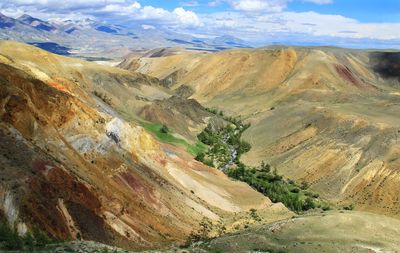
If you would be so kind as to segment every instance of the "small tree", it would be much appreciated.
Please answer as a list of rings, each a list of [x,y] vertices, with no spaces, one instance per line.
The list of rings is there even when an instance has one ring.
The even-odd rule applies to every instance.
[[[160,132],[165,134],[169,133],[169,129],[166,125],[162,125],[161,129],[160,127]]]
[[[51,243],[51,239],[48,237],[46,233],[35,227],[33,230],[33,237],[35,238],[36,244],[39,247],[43,247],[50,243]]]
[[[202,153],[197,154],[197,157],[196,155],[195,160],[202,162],[204,161],[205,155],[205,154],[201,152]]]
[[[315,208],[315,204],[313,200],[309,197],[307,197],[304,202],[303,205],[303,210],[305,211],[310,209],[314,209]]]
[[[22,239],[19,236],[16,230],[17,229],[12,228],[7,222],[4,222],[0,224],[0,244],[2,249],[11,250],[21,250],[23,245]]]
[[[269,173],[271,170],[270,165],[266,163],[263,161],[262,161],[260,166],[260,170],[263,172]]]
[[[304,190],[308,189],[309,187],[309,186],[308,182],[304,181],[302,181],[301,184],[301,189]]]
[[[35,239],[31,233],[29,232],[28,232],[23,239],[24,239],[24,243],[26,248],[29,252],[32,252],[34,250],[35,244]]]

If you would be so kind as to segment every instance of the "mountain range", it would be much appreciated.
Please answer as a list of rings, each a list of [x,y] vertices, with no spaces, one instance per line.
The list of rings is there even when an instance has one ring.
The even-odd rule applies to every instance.
[[[244,48],[251,47],[249,43],[231,36],[224,36],[213,38],[197,38],[190,35],[180,34],[148,26],[140,26],[136,24],[132,24],[128,27],[100,22],[88,18],[81,20],[56,20],[44,21],[26,14],[16,19],[4,15],[0,13],[0,39],[19,41],[35,45],[51,52],[63,55],[70,55],[92,59],[101,58],[105,59],[109,58],[113,59],[122,57],[132,51],[145,51],[151,49],[163,47],[181,47],[196,50],[216,51],[231,48]]]

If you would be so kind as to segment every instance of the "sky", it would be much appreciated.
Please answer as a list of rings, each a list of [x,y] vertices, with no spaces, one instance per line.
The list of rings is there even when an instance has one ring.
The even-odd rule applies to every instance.
[[[45,19],[76,19],[89,18],[101,21],[129,26],[139,24],[149,28],[158,28],[193,35],[199,37],[211,37],[221,35],[231,35],[250,42],[254,45],[262,45],[276,43],[306,45],[335,45],[353,47],[400,48],[400,0],[175,0],[162,1],[157,0],[12,0],[0,0],[0,11],[4,14],[16,17],[24,13]]]

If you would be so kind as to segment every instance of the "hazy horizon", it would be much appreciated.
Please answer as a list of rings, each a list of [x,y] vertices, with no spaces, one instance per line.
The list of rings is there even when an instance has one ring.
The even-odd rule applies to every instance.
[[[46,20],[58,21],[67,19],[80,20],[88,18],[104,23],[122,25],[127,27],[140,26],[149,30],[154,29],[185,34],[196,37],[205,38],[227,35],[241,39],[256,47],[278,44],[305,46],[335,46],[353,48],[400,49],[400,33],[396,33],[400,28],[400,2],[394,0],[374,1],[370,0],[361,2],[353,0],[211,0],[190,1],[128,0],[73,0],[61,5],[55,0],[7,0],[0,3],[0,11],[4,14],[15,18],[26,14]]]

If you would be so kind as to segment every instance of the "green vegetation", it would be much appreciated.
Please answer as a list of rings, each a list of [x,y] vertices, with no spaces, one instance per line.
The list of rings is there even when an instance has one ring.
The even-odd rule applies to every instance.
[[[256,221],[261,221],[261,218],[258,216],[257,211],[257,210],[253,208],[251,209],[250,210],[250,215],[252,218],[253,219]]]
[[[141,122],[142,127],[144,128],[151,133],[159,140],[165,143],[182,146],[186,148],[188,152],[194,156],[196,156],[200,153],[205,152],[203,151],[207,148],[206,147],[203,143],[199,142],[192,144],[187,143],[185,140],[175,137],[170,131],[167,126],[155,123],[153,123]]]
[[[83,59],[84,59],[84,60],[92,62],[97,61],[111,61],[114,59],[103,57],[78,57]]]
[[[32,251],[36,249],[40,249],[44,247],[48,244],[53,242],[45,233],[40,230],[35,228],[32,232],[28,232],[25,236],[19,236],[15,228],[13,228],[6,222],[0,222],[0,250],[17,250]]]
[[[248,184],[258,191],[269,197],[272,202],[282,202],[287,207],[293,211],[298,212],[304,211],[318,207],[323,207],[327,204],[320,200],[318,194],[314,194],[302,189],[301,186],[291,182],[290,183],[281,176],[277,174],[276,170],[271,171],[270,166],[264,163],[263,163],[258,167],[249,167],[239,162],[236,166],[232,166],[227,172],[228,176],[235,179],[246,182]]]
[[[105,93],[102,93],[97,91],[93,91],[93,93],[96,97],[100,98],[103,102],[111,106],[112,104],[112,99],[108,97]]]
[[[201,153],[202,153],[207,149],[206,145],[199,141],[197,142],[196,143],[192,145],[188,145],[188,149],[187,147],[188,152],[194,156],[196,156]]]
[[[250,125],[242,123],[242,120],[230,117],[223,117],[228,123],[225,127],[218,129],[215,128],[210,124],[198,135],[198,139],[203,143],[209,146],[207,151],[196,156],[196,160],[200,161],[210,166],[215,166],[225,172],[230,166],[239,162],[240,156],[244,153],[248,152],[251,148],[250,144],[240,139],[242,134]]]
[[[162,125],[161,129],[160,127],[160,132],[166,134],[170,133],[169,132],[169,128],[165,125]]]
[[[204,241],[209,241],[214,238],[219,237],[226,233],[226,228],[220,220],[218,223],[214,223],[210,220],[205,217],[200,221],[199,225],[199,229],[196,231],[192,231],[188,238],[187,239],[185,245],[182,246],[186,247],[189,246],[193,244],[193,242]],[[214,232],[213,236],[211,234]]]
[[[351,205],[343,207],[344,210],[350,210],[348,211],[354,210],[354,206],[352,203]]]
[[[209,124],[198,136],[199,140],[208,146],[207,151],[196,156],[196,160],[200,161],[210,166],[214,166],[220,169],[227,174],[231,178],[245,182],[258,191],[269,197],[272,202],[281,202],[287,207],[293,211],[300,212],[319,207],[323,209],[329,209],[329,204],[320,200],[318,194],[307,191],[309,186],[307,182],[302,182],[299,186],[293,181],[285,179],[281,176],[266,163],[262,162],[259,167],[253,167],[247,166],[240,161],[240,156],[251,149],[251,144],[241,140],[241,135],[246,129],[250,127],[250,124],[244,124],[240,118],[229,117],[225,116],[224,118],[228,123],[224,127],[217,129]],[[215,109],[208,109],[209,112],[219,115],[225,115]],[[256,214],[252,213],[253,217]]]

